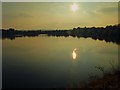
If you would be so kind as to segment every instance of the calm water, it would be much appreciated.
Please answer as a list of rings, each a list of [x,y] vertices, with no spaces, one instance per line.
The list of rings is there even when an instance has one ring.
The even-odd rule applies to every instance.
[[[111,67],[110,62],[114,62],[115,67],[116,66],[118,62],[118,46],[117,44],[109,43],[104,42],[106,41],[93,40],[89,38],[88,39],[80,38],[81,39],[70,37],[65,38],[63,37],[58,37],[60,38],[54,37],[33,37],[29,38],[28,37],[24,38],[17,38],[14,40],[9,40],[7,39],[3,40],[3,88],[38,88],[45,87],[49,88],[58,87],[64,87],[75,86],[88,81],[89,76],[92,75],[102,76],[102,72],[96,69],[95,66],[100,66],[104,67],[106,71],[110,71]],[[75,48],[76,59],[73,59],[72,53]]]

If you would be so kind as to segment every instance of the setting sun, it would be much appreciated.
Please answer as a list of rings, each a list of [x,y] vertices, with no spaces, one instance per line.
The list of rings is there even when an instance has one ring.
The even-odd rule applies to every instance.
[[[74,13],[75,12],[78,10],[78,5],[75,3],[73,3],[71,7],[71,9]]]

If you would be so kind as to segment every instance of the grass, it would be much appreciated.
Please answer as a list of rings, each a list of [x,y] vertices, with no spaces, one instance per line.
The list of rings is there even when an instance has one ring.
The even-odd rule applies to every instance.
[[[103,76],[103,77],[99,78],[95,75],[96,76],[91,76],[89,77],[90,81],[86,86],[85,84],[83,88],[114,88],[118,89],[120,85],[119,79],[120,75],[120,71],[118,67],[116,67],[114,61],[113,60],[109,62],[111,66],[111,71],[107,72],[105,71],[104,67],[99,66],[95,66],[96,69],[102,72]]]
[[[120,75],[120,71],[118,67],[116,67],[116,64],[115,66],[114,61],[111,61],[110,63],[111,67],[111,71],[107,72],[105,71],[104,67],[99,66],[95,66],[95,69],[100,70],[98,71],[102,72],[103,76],[101,78],[96,75],[89,76],[89,80],[91,80],[87,83],[85,83],[81,85],[76,86],[75,88],[87,88],[85,89],[90,88],[97,90],[95,89],[97,89],[101,90],[100,88],[102,88],[102,90],[105,90],[107,89],[105,88],[111,89],[120,90],[119,88],[120,84],[119,79]],[[71,88],[68,89],[71,90]]]

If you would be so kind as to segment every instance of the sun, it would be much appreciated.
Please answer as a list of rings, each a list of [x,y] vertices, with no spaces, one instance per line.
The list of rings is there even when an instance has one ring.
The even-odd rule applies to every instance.
[[[71,6],[71,10],[74,12],[76,12],[78,9],[78,5],[75,3],[74,2]]]

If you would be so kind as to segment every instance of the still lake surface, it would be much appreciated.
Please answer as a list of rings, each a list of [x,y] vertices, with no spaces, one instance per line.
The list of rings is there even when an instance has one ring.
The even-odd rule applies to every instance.
[[[90,38],[84,39],[86,38],[80,38],[66,37],[68,38],[62,37],[54,37],[41,36],[37,37],[25,37],[16,38],[15,40],[11,40],[7,39],[2,40],[3,49],[2,62],[3,69],[2,67],[3,77],[3,88],[51,88],[58,87],[56,88],[63,87],[73,87],[82,83],[87,82],[89,81],[89,77],[92,75],[102,76],[102,72],[96,69],[95,66],[99,66],[104,67],[105,71],[109,71],[112,70],[110,62],[112,62],[116,67],[118,63],[118,45],[114,43],[110,42],[106,43],[105,41],[94,40]],[[74,49],[76,49],[75,54],[76,52],[76,59],[73,59],[73,58],[72,54]]]

